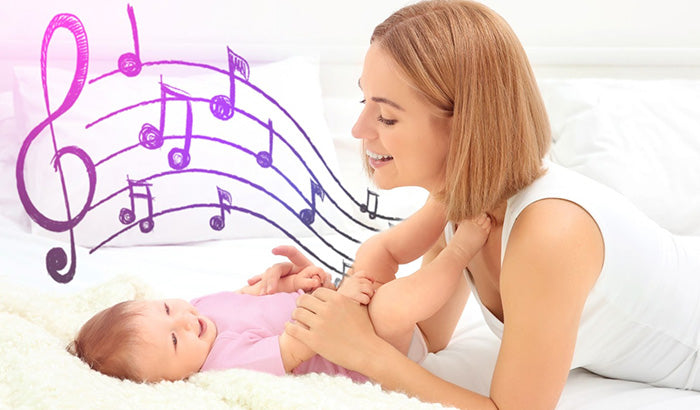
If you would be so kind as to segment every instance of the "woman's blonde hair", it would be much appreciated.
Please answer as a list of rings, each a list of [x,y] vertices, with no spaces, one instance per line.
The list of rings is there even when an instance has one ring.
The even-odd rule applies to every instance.
[[[375,28],[370,43],[379,46],[393,58],[407,79],[430,104],[437,108],[438,115],[453,118],[449,140],[444,189],[436,196],[446,204],[448,220],[457,221],[491,210],[531,183],[542,174],[542,160],[549,148],[550,130],[548,119],[530,64],[519,40],[504,19],[484,5],[464,0],[431,0],[417,3],[400,9]]]
[[[135,347],[146,342],[138,335],[136,319],[142,315],[137,302],[131,301],[119,303],[96,314],[83,325],[74,341],[69,345],[68,350],[86,363],[93,369],[112,377],[139,382],[143,379],[139,376],[138,359],[135,354]]]

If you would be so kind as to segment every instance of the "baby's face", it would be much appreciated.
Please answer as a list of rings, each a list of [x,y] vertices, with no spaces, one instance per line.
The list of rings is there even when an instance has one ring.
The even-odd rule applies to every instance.
[[[213,344],[217,334],[216,326],[209,318],[199,315],[198,311],[187,301],[179,299],[145,301],[142,310],[143,315],[138,320],[140,336],[144,338],[145,344],[136,347],[136,353],[140,361],[138,365],[147,381],[174,380],[181,380],[200,370]]]

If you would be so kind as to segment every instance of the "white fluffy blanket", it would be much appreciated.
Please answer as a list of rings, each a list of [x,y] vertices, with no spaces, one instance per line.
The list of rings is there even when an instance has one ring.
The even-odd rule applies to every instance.
[[[138,279],[122,277],[71,296],[53,296],[28,290],[9,283],[0,283],[0,407],[21,408],[150,408],[318,409],[442,409],[441,405],[424,403],[403,394],[384,392],[379,386],[370,383],[354,384],[349,379],[318,374],[279,377],[267,374],[237,369],[196,374],[187,381],[140,384],[111,378],[94,371],[64,349],[83,322],[96,312],[121,300],[151,297],[152,290]]]

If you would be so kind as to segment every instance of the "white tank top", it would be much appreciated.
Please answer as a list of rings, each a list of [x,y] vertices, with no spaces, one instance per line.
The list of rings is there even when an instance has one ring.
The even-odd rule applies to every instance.
[[[661,386],[700,390],[700,378],[697,374],[700,363],[698,356],[700,344],[700,237],[682,237],[673,235],[661,228],[618,193],[586,177],[553,163],[546,162],[547,172],[532,184],[508,200],[502,233],[501,263],[512,227],[519,214],[530,204],[541,199],[554,198],[566,199],[579,205],[591,215],[598,225],[604,241],[605,253],[602,270],[584,306],[571,368],[581,367],[606,377],[644,382]],[[474,297],[479,303],[488,326],[501,339],[504,325],[483,304],[474,285],[467,274]],[[453,237],[454,227],[450,222],[445,229],[445,237],[448,242]]]

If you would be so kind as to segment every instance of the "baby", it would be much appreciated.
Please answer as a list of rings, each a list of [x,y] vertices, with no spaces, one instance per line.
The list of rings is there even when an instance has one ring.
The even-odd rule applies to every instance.
[[[284,246],[273,249],[273,253],[287,257],[291,262],[278,263],[267,270],[265,274],[278,277],[277,293],[259,296],[264,293],[262,281],[233,292],[222,292],[197,298],[189,302],[178,299],[127,301],[119,303],[96,314],[83,325],[69,350],[92,368],[110,376],[141,382],[173,381],[184,379],[200,371],[240,368],[262,371],[278,375],[316,372],[345,375],[356,381],[367,381],[363,375],[340,367],[318,356],[305,345],[283,332],[285,323],[290,320],[296,299],[302,292],[313,290],[321,286],[333,288],[329,274],[314,266],[294,248]],[[375,297],[373,279],[362,271],[344,279],[337,291],[362,304],[370,304],[383,295],[379,291]],[[415,320],[398,326],[404,330],[400,341],[388,340],[411,359],[420,362],[428,352]],[[490,219],[483,217],[458,230],[457,234],[472,235],[473,253],[466,255],[469,259],[482,247],[490,229]],[[428,277],[419,270],[411,276],[425,283],[425,288],[435,288],[438,295],[443,295],[437,289],[449,285],[438,277]],[[374,326],[380,336],[382,327],[396,328],[397,322],[382,314],[379,321],[372,317]],[[461,274],[461,268],[444,272],[445,278],[449,275]],[[397,280],[381,286],[396,286],[400,293],[401,281]],[[469,261],[464,259],[462,267]]]

